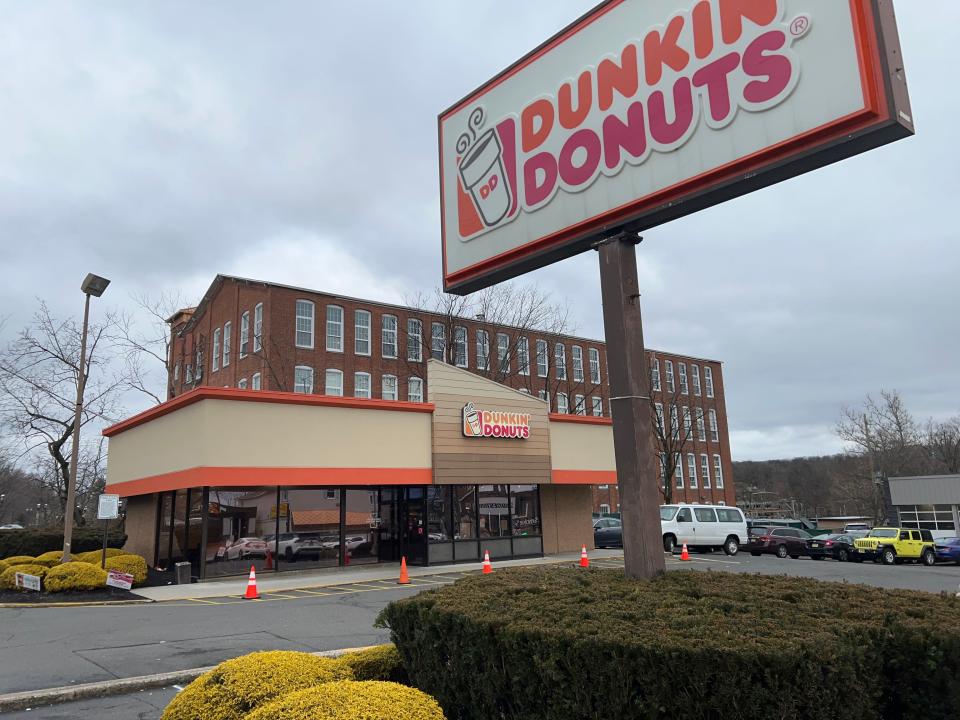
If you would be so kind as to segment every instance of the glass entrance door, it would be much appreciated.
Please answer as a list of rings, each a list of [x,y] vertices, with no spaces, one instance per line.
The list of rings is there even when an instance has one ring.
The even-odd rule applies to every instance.
[[[381,562],[399,562],[404,555],[409,565],[424,565],[427,561],[427,526],[426,495],[424,487],[385,487],[380,489],[379,502],[379,536],[378,557]]]

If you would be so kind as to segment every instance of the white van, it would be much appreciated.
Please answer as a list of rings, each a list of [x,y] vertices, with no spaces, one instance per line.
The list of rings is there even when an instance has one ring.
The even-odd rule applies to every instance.
[[[736,555],[742,543],[748,541],[747,524],[742,511],[735,507],[720,505],[688,504],[672,504],[660,506],[661,525],[664,550],[669,553],[685,543],[690,548],[711,549],[722,548],[727,555]]]

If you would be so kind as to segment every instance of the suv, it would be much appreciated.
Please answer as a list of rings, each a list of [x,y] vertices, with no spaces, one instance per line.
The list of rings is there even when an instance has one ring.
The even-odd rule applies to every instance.
[[[930,530],[882,527],[872,529],[865,537],[855,540],[855,560],[873,559],[887,565],[891,565],[907,560],[919,561],[928,566],[932,566],[936,563],[935,545]]]

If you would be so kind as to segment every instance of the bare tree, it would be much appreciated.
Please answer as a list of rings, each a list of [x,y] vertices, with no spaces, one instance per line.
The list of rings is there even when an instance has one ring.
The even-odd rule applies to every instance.
[[[936,422],[930,419],[924,428],[922,442],[931,459],[938,465],[937,471],[952,474],[960,474],[960,415],[941,422]]]
[[[661,493],[666,504],[672,503],[676,487],[676,478],[682,475],[686,449],[692,446],[696,432],[701,432],[701,439],[706,440],[706,419],[701,408],[690,407],[691,401],[688,390],[680,379],[669,375],[659,383],[651,377],[651,389],[649,403],[656,450],[660,458],[662,478]]]
[[[0,354],[0,419],[12,431],[26,456],[43,447],[51,465],[48,469],[56,480],[51,486],[56,488],[60,512],[65,512],[67,482],[70,470],[69,459],[74,430],[75,401],[80,372],[80,329],[74,319],[57,320],[42,301],[32,321]],[[99,420],[109,420],[114,416],[119,392],[127,385],[127,377],[111,375],[105,350],[117,328],[117,317],[108,313],[102,322],[89,327],[87,379],[81,427]],[[92,476],[78,464],[78,478]],[[83,519],[78,509],[73,507],[76,523],[82,523]],[[85,450],[82,457],[91,458]]]
[[[147,320],[138,324],[130,313],[119,317],[111,333],[111,339],[124,355],[125,368],[124,383],[127,388],[143,394],[159,405],[166,399],[160,392],[160,378],[154,370],[159,370],[163,381],[163,391],[168,392],[171,385],[175,361],[171,353],[171,335],[168,320],[179,310],[185,306],[180,294],[162,293],[157,299],[143,293],[131,295],[132,299]]]

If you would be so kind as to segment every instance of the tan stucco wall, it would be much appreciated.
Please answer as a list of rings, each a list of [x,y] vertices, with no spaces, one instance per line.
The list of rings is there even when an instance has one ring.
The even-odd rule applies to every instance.
[[[592,508],[591,487],[579,485],[542,485],[540,489],[543,542],[543,550],[546,555],[580,550],[583,544],[589,549],[593,549]]]
[[[615,461],[612,426],[572,422],[552,421],[550,425],[550,441],[551,463],[554,470],[615,471]]]
[[[198,467],[430,468],[431,464],[431,417],[429,413],[408,412],[374,409],[205,399],[113,436],[109,441],[108,485]]]
[[[150,565],[155,561],[153,555],[155,547],[156,520],[158,495],[152,494],[146,495],[131,497],[126,500],[126,510],[125,531],[127,535],[127,539],[123,549],[131,553],[143,556]]]

